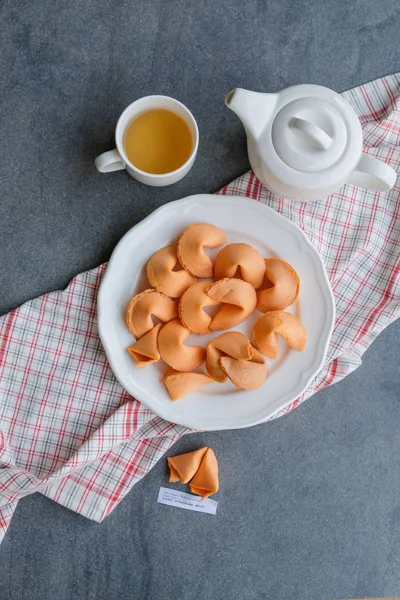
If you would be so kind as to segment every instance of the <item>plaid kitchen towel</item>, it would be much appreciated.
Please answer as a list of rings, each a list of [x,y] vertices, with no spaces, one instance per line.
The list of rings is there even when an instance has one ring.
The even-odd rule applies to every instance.
[[[113,376],[98,336],[96,322],[96,296],[105,265],[72,279],[65,291],[51,293],[29,302],[0,319],[0,539],[4,536],[18,501],[22,497],[37,491],[90,519],[101,521],[110,513],[126,494],[187,429],[162,420],[126,393]],[[317,391],[340,380],[361,364],[361,356],[376,336],[400,314],[400,218],[400,179],[390,193],[371,192],[347,185],[325,202],[295,203],[273,195],[250,172],[224,188],[220,193],[242,195],[266,203],[299,225],[317,248],[325,263],[336,301],[337,318],[325,365],[305,393],[276,417],[291,410]],[[365,151],[400,170],[400,74],[384,78],[344,93],[360,117],[364,132]]]

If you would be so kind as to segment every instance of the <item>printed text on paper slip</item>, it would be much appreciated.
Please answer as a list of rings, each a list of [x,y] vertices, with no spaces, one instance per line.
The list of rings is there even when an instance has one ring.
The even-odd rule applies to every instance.
[[[200,496],[195,495],[163,487],[161,487],[159,491],[157,502],[163,504],[190,510],[215,515],[216,513],[218,502],[212,499],[208,498],[202,501]]]

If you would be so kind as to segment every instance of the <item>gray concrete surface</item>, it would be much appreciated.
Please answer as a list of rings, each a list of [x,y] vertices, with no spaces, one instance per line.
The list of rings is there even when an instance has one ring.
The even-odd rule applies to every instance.
[[[239,120],[222,105],[225,93],[236,86],[273,91],[301,81],[327,85],[339,91],[400,69],[400,8],[397,0],[330,0],[211,1],[114,0],[42,0],[15,2],[4,0],[0,6],[1,51],[0,56],[0,240],[0,314],[41,293],[65,286],[73,275],[106,260],[120,236],[160,204],[193,193],[214,191],[249,168]],[[104,524],[94,524],[38,495],[22,500],[0,551],[0,600],[116,600],[149,598],[310,600],[400,594],[400,456],[398,343],[400,327],[397,322],[382,334],[367,353],[362,367],[344,382],[315,396],[289,416],[270,424],[243,431],[203,434],[184,438],[171,453],[210,444],[220,460],[221,478],[218,515],[213,517],[156,505],[157,488],[167,481],[164,459],[136,486]],[[190,175],[174,187],[159,189],[142,187],[123,173],[99,175],[92,166],[95,155],[112,147],[113,129],[120,111],[135,98],[150,93],[170,94],[188,105],[200,123],[200,154]]]

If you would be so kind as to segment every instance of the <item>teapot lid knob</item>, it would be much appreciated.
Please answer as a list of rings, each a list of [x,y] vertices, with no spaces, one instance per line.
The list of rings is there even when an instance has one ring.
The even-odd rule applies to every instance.
[[[276,152],[284,163],[297,171],[312,172],[323,170],[332,166],[340,159],[346,148],[348,141],[348,130],[345,120],[337,107],[327,100],[310,97],[304,97],[287,103],[277,114],[272,125],[272,143]]]

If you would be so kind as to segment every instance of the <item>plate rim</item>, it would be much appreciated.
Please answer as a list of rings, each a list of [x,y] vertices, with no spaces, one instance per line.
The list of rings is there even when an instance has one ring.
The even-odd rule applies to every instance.
[[[117,261],[121,249],[127,242],[127,238],[146,228],[149,222],[157,218],[160,213],[185,205],[189,205],[194,202],[205,204],[209,202],[229,201],[243,205],[247,203],[252,208],[266,213],[286,226],[293,229],[303,240],[308,247],[325,285],[322,289],[330,314],[329,325],[322,348],[320,361],[316,362],[312,373],[297,386],[300,391],[295,387],[291,393],[293,397],[285,402],[281,407],[265,418],[255,418],[246,424],[209,426],[200,428],[204,431],[212,431],[238,429],[250,427],[269,421],[304,393],[313,379],[317,376],[324,363],[334,327],[336,316],[335,300],[325,265],[318,251],[304,232],[298,225],[271,207],[264,203],[245,196],[225,194],[194,194],[162,205],[153,211],[146,217],[129,229],[116,244],[108,262],[99,287],[97,298],[97,317],[98,333],[111,369],[114,375],[124,390],[161,418],[169,422],[194,429],[193,424],[187,422],[184,417],[175,421],[171,421],[171,417],[164,414],[162,408],[156,410],[140,397],[141,388],[132,381],[132,387],[135,391],[129,390],[118,374],[118,370],[105,334],[106,322],[105,316],[101,306],[103,297],[107,292],[108,281],[111,277],[112,270]]]

